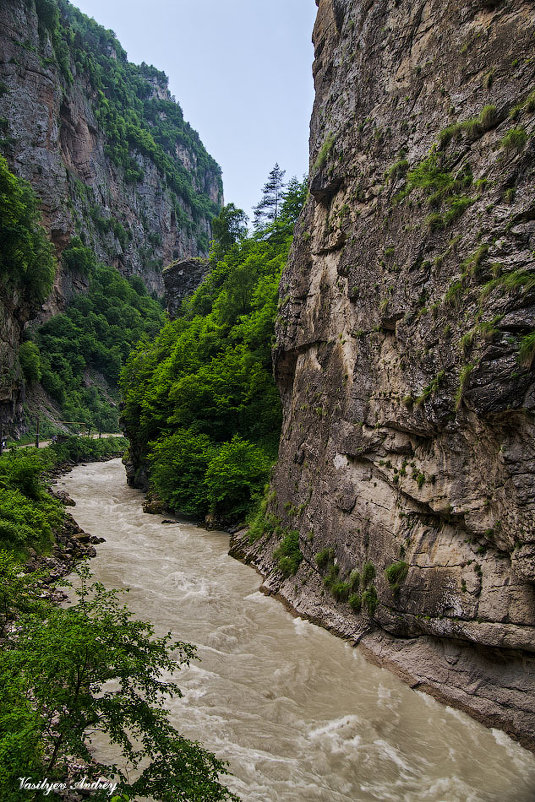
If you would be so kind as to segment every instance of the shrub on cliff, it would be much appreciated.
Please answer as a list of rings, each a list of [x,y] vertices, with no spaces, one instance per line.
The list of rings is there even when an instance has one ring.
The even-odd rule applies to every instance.
[[[304,557],[300,549],[299,534],[298,530],[292,530],[285,534],[280,544],[274,552],[273,555],[281,571],[286,578],[290,576],[295,575]]]
[[[26,382],[31,383],[39,381],[41,377],[40,355],[37,346],[32,341],[27,341],[22,344],[19,350],[19,362]]]

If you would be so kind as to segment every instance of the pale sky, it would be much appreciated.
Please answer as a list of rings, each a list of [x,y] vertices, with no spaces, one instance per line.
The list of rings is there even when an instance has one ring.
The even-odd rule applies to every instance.
[[[308,136],[313,97],[311,33],[317,9],[314,0],[72,0],[73,4],[107,28],[112,29],[134,63],[148,62],[169,75],[169,87],[183,109],[185,118],[199,134],[208,151],[222,167],[225,198],[250,214],[251,207],[257,203],[268,174],[276,162],[287,171],[286,180],[295,175],[300,179],[308,169]]]

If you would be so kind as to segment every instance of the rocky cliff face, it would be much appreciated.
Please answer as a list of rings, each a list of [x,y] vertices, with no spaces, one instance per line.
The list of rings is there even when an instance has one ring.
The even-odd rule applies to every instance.
[[[19,419],[22,411],[23,397],[23,384],[22,375],[18,359],[18,346],[21,341],[23,327],[29,316],[29,311],[24,305],[19,303],[19,298],[0,298],[0,426]],[[7,435],[7,428],[3,433]]]
[[[207,211],[216,211],[222,199],[221,171],[183,119],[168,90],[166,77],[152,68],[131,66],[118,42],[95,23],[84,30],[89,21],[66,2],[60,3],[60,32],[52,33],[45,17],[37,13],[33,1],[9,0],[0,6],[0,116],[2,120],[3,150],[16,174],[28,179],[41,199],[44,222],[60,252],[75,234],[80,235],[103,262],[117,267],[124,275],[141,274],[148,288],[163,294],[162,267],[177,258],[206,253],[210,231],[210,214],[197,212],[187,198],[203,197]],[[118,163],[114,125],[110,108],[126,113],[123,100],[116,98],[102,74],[106,60],[123,65],[143,103],[138,110],[144,129],[158,139],[158,133],[148,112],[169,119],[170,134],[161,150],[179,166],[186,190],[180,197],[150,143],[144,146],[129,129],[125,130],[131,163],[126,167]],[[72,277],[64,274],[58,280],[60,297],[70,294]],[[97,65],[92,70],[81,63],[78,47]],[[179,122],[171,118],[178,111]]]
[[[179,314],[183,300],[194,292],[208,274],[210,266],[209,260],[199,257],[190,259],[178,260],[169,265],[163,272],[167,313],[170,320],[176,319]]]
[[[297,530],[303,559],[296,575],[285,579],[273,551],[280,544],[275,536],[237,546],[268,575],[266,588],[283,595],[301,613],[360,643],[370,656],[400,673],[408,682],[518,737],[527,747],[535,748],[535,463],[534,429],[535,279],[534,131],[535,127],[535,74],[532,50],[535,22],[532,3],[519,0],[378,0],[321,0],[314,34],[316,99],[311,126],[311,192],[282,284],[275,367],[284,406],[284,424],[270,510],[287,530]]]
[[[0,5],[0,147],[15,174],[28,180],[41,200],[44,224],[56,248],[60,264],[55,286],[39,317],[46,318],[62,309],[67,300],[87,286],[87,277],[75,267],[62,265],[61,254],[76,236],[103,262],[116,267],[124,275],[140,274],[149,289],[163,295],[162,267],[176,259],[207,254],[210,235],[210,220],[222,202],[221,171],[183,117],[180,108],[168,91],[166,76],[151,67],[131,65],[115,37],[76,10],[65,0],[4,0]],[[15,352],[27,316],[18,314],[12,301],[6,298],[1,335]],[[4,402],[9,406],[20,401],[20,387],[14,374]]]

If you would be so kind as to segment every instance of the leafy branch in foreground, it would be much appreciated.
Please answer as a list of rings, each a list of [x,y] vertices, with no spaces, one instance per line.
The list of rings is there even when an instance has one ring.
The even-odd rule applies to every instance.
[[[134,799],[145,796],[164,802],[180,800],[196,802],[237,799],[219,780],[219,775],[228,773],[226,765],[199,744],[182,737],[170,724],[164,705],[167,698],[183,695],[175,682],[164,678],[196,656],[195,646],[172,639],[171,634],[156,638],[151,623],[132,619],[132,614],[118,599],[119,590],[106,590],[100,582],[92,582],[88,566],[84,564],[77,569],[76,602],[66,609],[50,605],[30,613],[21,613],[14,631],[8,635],[0,656],[0,698],[9,702],[9,708],[2,704],[0,718],[0,797],[9,800],[28,799],[27,792],[19,790],[18,778],[22,776],[62,780],[69,776],[71,784],[84,777],[115,777],[120,793]],[[94,733],[103,733],[118,749],[127,765],[99,763],[91,748]],[[3,556],[3,580],[16,581],[16,572],[8,565],[10,558]],[[109,798],[104,790],[93,795],[94,800]],[[80,769],[79,760],[87,764]]]

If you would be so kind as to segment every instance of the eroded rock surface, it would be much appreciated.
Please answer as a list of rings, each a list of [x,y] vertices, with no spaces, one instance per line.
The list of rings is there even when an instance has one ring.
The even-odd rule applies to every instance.
[[[70,60],[72,82],[66,80],[57,63],[49,33],[40,24],[33,5],[22,0],[6,0],[0,7],[0,115],[3,127],[2,149],[15,172],[30,182],[41,200],[44,221],[53,241],[61,252],[74,234],[82,235],[104,263],[114,265],[125,275],[140,274],[149,289],[163,294],[162,268],[177,258],[205,254],[210,234],[210,222],[208,216],[189,225],[177,218],[177,207],[182,208],[185,219],[193,220],[192,211],[182,197],[177,200],[153,159],[132,147],[132,154],[143,174],[142,181],[129,181],[123,168],[116,165],[109,155],[109,137],[100,119],[99,93],[83,70]],[[205,195],[217,205],[223,200],[220,169],[212,159],[204,169],[194,146],[176,139],[175,160],[189,172],[194,192]],[[155,72],[152,78],[147,70],[146,81],[152,84],[152,98],[173,102],[164,74]],[[59,278],[58,292],[63,299],[80,287],[71,285],[81,278],[63,272]],[[111,58],[121,58],[123,54],[110,52]],[[198,150],[204,150],[198,140]]]
[[[183,300],[194,292],[201,283],[208,273],[210,264],[208,259],[199,257],[187,259],[178,260],[169,265],[163,272],[167,312],[170,319],[174,320],[179,315]]]
[[[321,0],[314,35],[316,100],[311,126],[310,197],[298,226],[292,257],[283,278],[274,367],[284,406],[284,424],[270,510],[285,531],[297,530],[303,559],[296,575],[285,579],[273,554],[281,539],[269,534],[253,546],[243,539],[234,547],[267,574],[266,588],[285,597],[299,612],[364,645],[368,653],[412,683],[516,736],[525,746],[535,749],[535,453],[534,436],[535,219],[534,188],[535,72],[532,51],[535,22],[533,3],[519,0],[498,3],[481,0],[352,2]],[[352,570],[360,573],[360,582],[336,591],[335,582],[350,583]],[[329,548],[333,558],[320,568],[316,557]]]

